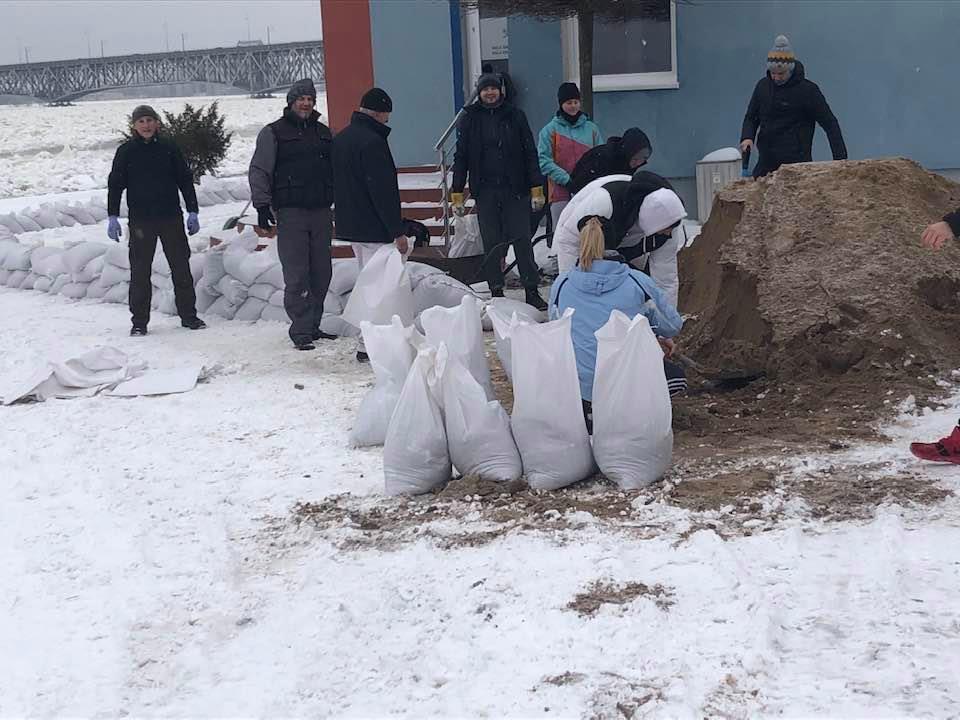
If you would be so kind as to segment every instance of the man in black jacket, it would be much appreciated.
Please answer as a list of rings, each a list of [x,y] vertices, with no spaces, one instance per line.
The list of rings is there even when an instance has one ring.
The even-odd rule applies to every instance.
[[[590,149],[579,159],[570,175],[570,181],[566,188],[574,195],[597,178],[620,174],[632,175],[636,170],[646,164],[652,154],[652,146],[646,134],[637,127],[626,129],[622,137],[613,136],[604,144]]]
[[[252,203],[258,212],[258,226],[267,230],[276,223],[278,249],[284,277],[284,307],[291,322],[289,335],[297,350],[313,350],[315,340],[335,337],[320,331],[324,302],[332,275],[331,250],[332,228],[331,205],[334,199],[332,163],[332,136],[328,127],[319,121],[319,113],[315,110],[316,88],[310,78],[295,82],[287,94],[287,106],[281,118],[260,130],[248,174]],[[276,221],[271,208],[277,211]]]
[[[142,105],[135,108],[131,117],[132,137],[117,149],[108,181],[108,237],[118,242],[121,232],[119,220],[121,196],[126,189],[129,214],[129,255],[131,271],[129,302],[132,319],[131,336],[146,336],[150,315],[152,294],[151,273],[158,236],[170,267],[177,309],[183,328],[202,329],[206,325],[197,316],[195,290],[189,265],[190,249],[185,232],[179,197],[182,193],[188,213],[187,228],[191,236],[199,231],[198,204],[192,175],[179,148],[159,133],[159,117],[151,106]]]
[[[503,296],[504,280],[502,262],[508,245],[513,244],[527,303],[544,311],[548,307],[538,291],[539,274],[530,239],[530,212],[541,210],[545,203],[537,150],[527,119],[523,112],[510,103],[505,102],[500,77],[486,73],[477,80],[478,100],[467,107],[460,122],[453,169],[451,200],[455,214],[461,215],[465,212],[463,195],[468,176],[472,193],[476,200],[481,234],[486,255],[484,271],[492,297]]]
[[[352,114],[350,124],[337,135],[333,142],[333,165],[335,181],[335,200],[337,235],[339,239],[350,241],[361,270],[374,253],[385,244],[393,243],[404,256],[410,249],[406,235],[407,227],[401,216],[400,197],[396,167],[387,140],[391,129],[386,125],[393,109],[392,100],[386,92],[379,88],[372,88],[363,95],[359,109]],[[368,360],[361,338],[357,352],[357,359],[362,362]]]
[[[767,75],[757,83],[749,104],[742,127],[740,148],[743,153],[753,146],[755,139],[760,157],[752,175],[756,178],[764,176],[778,169],[782,164],[812,161],[812,147],[815,123],[819,123],[827,135],[834,160],[847,160],[847,152],[838,122],[818,86],[805,78],[804,66],[796,60],[788,39],[781,34],[768,54]]]

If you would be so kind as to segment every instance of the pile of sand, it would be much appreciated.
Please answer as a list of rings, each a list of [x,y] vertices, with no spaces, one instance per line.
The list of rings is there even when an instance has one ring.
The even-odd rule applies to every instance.
[[[943,374],[960,366],[960,242],[935,253],[919,245],[923,227],[960,205],[960,187],[906,159],[788,165],[762,181],[740,181],[718,195],[710,219],[694,246],[680,254],[680,311],[690,317],[681,336],[685,353],[699,362],[716,368],[764,374],[771,379],[841,383],[897,374],[917,378]]]

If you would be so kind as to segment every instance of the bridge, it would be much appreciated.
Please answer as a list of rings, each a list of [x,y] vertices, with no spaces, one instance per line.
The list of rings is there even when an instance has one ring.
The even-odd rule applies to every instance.
[[[255,92],[283,88],[304,77],[312,77],[317,84],[324,82],[323,42],[319,40],[287,43],[94,58],[0,66],[0,94],[21,95],[52,101],[68,101],[103,90],[146,85],[194,82],[217,82]]]

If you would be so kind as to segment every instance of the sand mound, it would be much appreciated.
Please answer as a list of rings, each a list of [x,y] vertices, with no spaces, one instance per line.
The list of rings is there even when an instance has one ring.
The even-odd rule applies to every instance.
[[[891,371],[914,376],[944,373],[960,366],[960,247],[956,244],[937,253],[919,246],[923,227],[960,205],[960,186],[903,159],[789,165],[764,180],[738,182],[718,196],[710,219],[694,246],[680,255],[680,310],[690,316],[682,335],[685,352],[699,362],[721,369],[763,373],[779,380],[865,380],[873,374],[890,376]]]

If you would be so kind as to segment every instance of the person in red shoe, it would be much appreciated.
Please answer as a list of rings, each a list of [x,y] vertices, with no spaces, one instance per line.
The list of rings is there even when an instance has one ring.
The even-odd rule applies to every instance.
[[[933,443],[923,443],[917,442],[911,443],[910,448],[911,453],[922,460],[960,464],[960,421],[949,435]],[[954,212],[947,214],[941,221],[931,224],[924,230],[921,239],[923,245],[933,250],[940,250],[945,243],[957,240],[960,235],[960,208]]]

